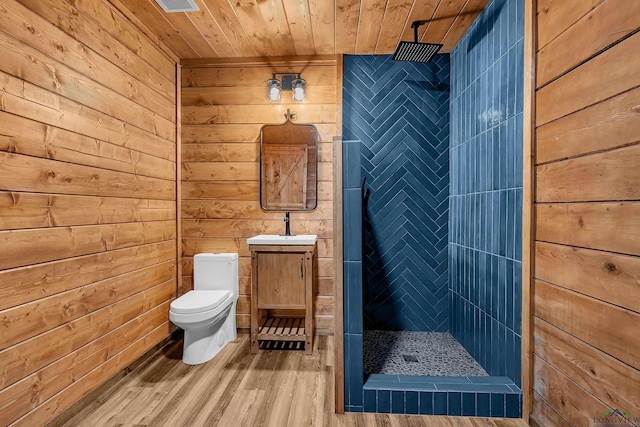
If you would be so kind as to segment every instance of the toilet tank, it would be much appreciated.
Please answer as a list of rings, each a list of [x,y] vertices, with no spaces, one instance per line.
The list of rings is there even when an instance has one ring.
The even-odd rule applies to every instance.
[[[194,290],[228,290],[237,296],[239,291],[238,274],[238,253],[201,253],[194,256]]]

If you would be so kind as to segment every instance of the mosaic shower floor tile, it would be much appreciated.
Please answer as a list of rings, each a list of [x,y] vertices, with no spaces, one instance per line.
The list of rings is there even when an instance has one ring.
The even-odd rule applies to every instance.
[[[364,369],[367,374],[438,376],[489,376],[486,372],[472,357],[449,333],[433,332],[387,331],[370,330],[364,332]]]

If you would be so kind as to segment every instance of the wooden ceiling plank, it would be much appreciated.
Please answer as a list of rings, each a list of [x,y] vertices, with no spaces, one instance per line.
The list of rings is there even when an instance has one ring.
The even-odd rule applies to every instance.
[[[295,48],[296,55],[310,55],[315,54],[312,25],[309,10],[308,0],[282,0],[292,40]]]
[[[277,53],[273,56],[287,56],[296,54],[294,44],[290,33],[286,16],[284,9],[280,0],[268,0],[258,2],[258,7],[265,24],[268,33],[272,43]]]
[[[442,0],[439,5],[432,19],[428,24],[425,31],[422,35],[420,39],[421,42],[432,43],[440,43],[467,2],[454,0]]]
[[[356,42],[356,54],[369,54],[374,52],[378,39],[382,25],[386,4],[386,0],[362,0]]]
[[[407,22],[415,0],[389,0],[387,4],[380,32],[375,50],[375,54],[389,54],[394,52],[400,40],[400,37]]]
[[[139,56],[145,59],[150,65],[161,67],[161,64],[173,59],[160,54],[155,47],[158,45],[146,37],[139,35],[139,28],[131,22],[128,18],[124,16],[114,7],[105,7],[105,2],[101,0],[89,0],[81,1],[66,0],[65,3],[71,4],[71,12],[79,11],[84,15],[95,22],[101,27],[129,49]],[[65,5],[57,0],[55,8],[56,10]],[[150,42],[154,44],[154,47],[149,46]]]
[[[180,57],[177,52],[172,49],[144,22],[137,17],[128,6],[125,0],[109,0],[110,5],[121,15],[127,20],[131,22],[135,27],[139,28],[152,43],[160,48],[165,55],[174,62],[179,62]]]
[[[336,22],[335,35],[335,45],[336,53],[355,54],[356,41],[360,10],[360,0],[336,0],[335,7]]]
[[[430,21],[419,29],[419,40],[426,42],[445,42],[444,51],[450,50],[469,27],[476,15],[474,5],[485,4],[486,0],[196,0],[202,11],[195,13],[164,13],[153,0],[139,0],[126,5],[132,12],[125,15],[137,18],[183,59],[272,57],[344,54],[391,54],[400,40],[414,41],[412,22],[418,20]],[[113,0],[122,8],[126,0]],[[100,0],[85,0],[88,4]],[[72,4],[77,0],[64,0]]]
[[[258,39],[258,35],[252,35],[248,28],[258,29],[264,27],[262,18],[259,13],[251,17],[252,22],[247,29],[246,22],[241,21],[241,13],[243,6],[247,3],[251,3],[255,8],[255,0],[245,0],[241,1],[225,0],[203,0],[207,5],[209,11],[216,21],[234,50],[236,51],[236,55],[241,57],[262,54],[255,46],[260,42],[264,42],[264,37]],[[239,7],[233,7],[232,1]]]
[[[189,19],[187,13],[165,13],[154,0],[147,0],[145,1],[135,2],[135,5],[129,5],[133,12],[166,42],[170,47],[178,52],[183,57],[215,57],[217,54],[206,41],[196,27]]]
[[[335,0],[309,0],[309,7],[312,24],[314,44],[316,54],[334,54],[335,50]]]
[[[447,33],[443,38],[441,42],[443,45],[441,52],[445,53],[450,51],[455,47],[466,32],[485,7],[489,0],[469,0],[467,3],[458,15]]]
[[[242,56],[239,50],[232,43],[216,18],[209,8],[206,0],[195,0],[200,10],[196,12],[189,12],[186,15],[191,21],[202,35],[211,48],[216,52],[215,56],[224,57],[229,57]],[[226,1],[224,0],[215,0],[218,1]]]
[[[267,27],[258,7],[258,2],[255,0],[228,0],[228,4],[232,3],[231,6],[235,12],[238,21],[238,25],[245,31],[242,32],[246,35],[248,43],[252,45],[256,54],[260,56],[271,56],[278,53],[272,42],[272,35]],[[251,56],[245,54],[241,56]]]

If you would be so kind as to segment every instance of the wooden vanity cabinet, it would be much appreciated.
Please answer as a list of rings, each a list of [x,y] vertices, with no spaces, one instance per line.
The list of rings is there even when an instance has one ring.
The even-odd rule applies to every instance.
[[[257,353],[259,349],[259,341],[269,340],[276,341],[303,341],[306,354],[312,354],[313,324],[313,262],[315,249],[315,245],[250,245],[252,267],[251,286],[251,353]]]

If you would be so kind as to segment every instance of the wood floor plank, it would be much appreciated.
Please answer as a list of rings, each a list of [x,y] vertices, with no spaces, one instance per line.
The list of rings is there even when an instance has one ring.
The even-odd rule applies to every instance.
[[[240,334],[236,340],[230,343],[211,362],[190,367],[181,362],[181,341],[171,343],[120,380],[116,386],[106,391],[65,423],[64,427],[92,425],[152,427],[173,426],[267,426],[370,427],[374,426],[397,427],[524,427],[527,423],[518,419],[493,419],[456,417],[350,413],[333,414],[333,336],[320,336],[314,342],[314,354],[308,357],[303,351],[282,350],[278,351],[263,350],[254,355],[249,352],[249,334]]]

